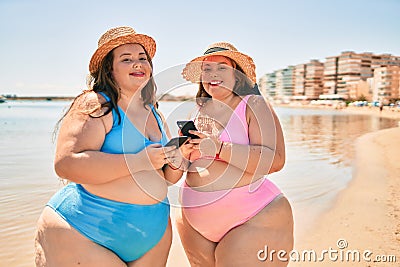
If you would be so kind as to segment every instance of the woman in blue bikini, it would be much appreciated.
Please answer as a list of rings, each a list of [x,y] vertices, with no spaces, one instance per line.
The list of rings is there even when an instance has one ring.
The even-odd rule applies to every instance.
[[[136,33],[131,27],[117,27],[109,30],[100,38],[97,49],[91,59],[89,66],[91,78],[89,82],[90,89],[84,92],[76,98],[63,119],[58,138],[55,159],[55,171],[61,177],[70,182],[54,195],[44,209],[39,219],[35,242],[35,261],[37,266],[151,266],[165,266],[172,238],[167,191],[168,184],[177,182],[184,172],[178,168],[183,165],[183,156],[190,154],[192,145],[186,144],[180,151],[175,147],[163,147],[169,139],[169,131],[163,118],[156,107],[155,94],[156,88],[152,73],[152,59],[156,50],[155,41],[149,36]]]

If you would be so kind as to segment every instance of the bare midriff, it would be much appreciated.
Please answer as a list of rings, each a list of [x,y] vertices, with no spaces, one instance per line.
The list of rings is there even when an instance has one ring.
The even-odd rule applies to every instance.
[[[108,183],[94,185],[92,184],[83,184],[84,188],[91,193],[104,198],[116,201],[134,204],[147,205],[155,204],[164,200],[167,195],[167,185],[165,179],[164,179],[162,170],[155,170],[153,171],[144,171],[138,172],[131,176],[131,175],[114,180]]]
[[[224,161],[215,160],[209,159],[198,159],[192,163],[187,174],[186,183],[191,187],[196,190],[201,191],[212,191],[223,190],[248,185],[258,180],[264,176],[251,174],[231,165]]]

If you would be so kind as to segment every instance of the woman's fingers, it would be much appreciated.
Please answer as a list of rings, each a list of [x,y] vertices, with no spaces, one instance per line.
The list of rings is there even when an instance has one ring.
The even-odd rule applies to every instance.
[[[198,144],[193,144],[193,150],[199,150],[200,146],[199,142]]]
[[[165,153],[170,153],[168,152],[175,151],[177,149],[176,146],[165,146],[167,147],[162,147],[162,151]]]
[[[197,145],[203,140],[205,139],[203,138],[199,139],[192,139],[188,142],[193,145]]]
[[[185,144],[180,147],[179,151],[184,158],[189,158],[190,154],[192,153],[194,149],[193,146],[195,146],[191,143],[189,142]]]
[[[164,150],[163,153],[164,157],[168,158],[171,157],[175,156],[177,154],[177,150],[174,146],[174,149],[170,150]]]
[[[189,133],[192,134],[196,135],[200,138],[203,139],[201,138],[206,138],[207,136],[207,135],[201,132],[193,130],[189,130]],[[196,140],[195,138],[194,140]]]
[[[159,144],[151,144],[145,149],[147,149],[147,153],[150,160],[155,168],[160,168],[165,164],[169,163],[170,162],[168,158],[171,158],[175,156],[177,148],[174,146],[163,147]]]

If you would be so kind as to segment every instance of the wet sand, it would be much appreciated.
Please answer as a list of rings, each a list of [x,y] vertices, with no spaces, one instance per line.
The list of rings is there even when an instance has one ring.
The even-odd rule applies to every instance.
[[[400,258],[400,140],[400,127],[399,127],[366,134],[358,139],[356,145],[356,156],[353,177],[347,188],[342,191],[331,209],[324,214],[316,223],[313,231],[304,235],[296,240],[296,250],[300,251],[307,250],[315,250],[318,256],[322,250],[334,249],[341,253],[351,250],[358,250],[362,255],[359,263],[355,257],[350,256],[348,261],[345,256],[342,262],[339,256],[337,261],[331,260],[326,256],[324,261],[316,262],[293,262],[288,266],[399,266]],[[377,262],[380,260],[393,261],[392,255],[396,256],[396,263],[390,262]],[[367,253],[365,261],[362,254],[368,250],[373,254]],[[347,243],[347,247],[341,249],[340,246]],[[341,239],[345,240],[338,244]]]

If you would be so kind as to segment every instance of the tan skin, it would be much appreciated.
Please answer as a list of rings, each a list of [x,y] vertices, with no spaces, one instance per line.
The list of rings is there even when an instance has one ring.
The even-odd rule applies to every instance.
[[[283,134],[279,121],[274,111],[264,100],[261,96],[251,96],[247,104],[246,117],[249,128],[249,135],[250,145],[223,144],[220,156],[224,161],[215,161],[211,159],[199,158],[199,153],[203,156],[214,156],[222,143],[215,136],[193,131],[201,138],[190,140],[196,150],[191,154],[197,154],[196,159],[189,168],[186,181],[189,186],[198,191],[215,191],[248,185],[261,178],[266,174],[278,171],[283,167],[285,160],[285,152]],[[267,244],[270,249],[290,251],[293,247],[293,219],[290,204],[284,196],[279,196],[247,222],[229,231],[220,242],[212,242],[204,237],[192,227],[185,216],[184,208],[180,218],[176,221],[181,240],[191,265],[204,267],[221,266],[266,266],[266,262],[258,261],[257,252]],[[203,61],[202,78],[204,89],[213,97],[200,109],[199,116],[206,116],[214,118],[219,132],[225,127],[233,111],[242,99],[231,92],[235,82],[234,70],[230,60],[222,56],[210,56]],[[288,262],[275,261],[269,262],[267,266],[287,266]],[[208,171],[197,171],[204,168]]]
[[[64,119],[60,129],[57,144],[55,160],[55,170],[60,177],[83,185],[89,192],[102,197],[122,202],[137,204],[153,204],[161,201],[167,196],[167,186],[178,181],[183,172],[164,165],[173,161],[179,164],[182,159],[182,154],[190,153],[192,144],[187,144],[181,151],[173,147],[164,148],[157,144],[150,145],[139,153],[123,155],[103,153],[99,151],[104,141],[106,135],[111,129],[113,121],[112,113],[99,118],[93,118],[81,112],[82,108],[88,104],[95,105],[105,102],[104,97],[91,91],[77,100]],[[108,266],[165,266],[172,240],[171,222],[160,242],[142,257],[132,262],[125,263],[113,252],[89,240],[79,233],[50,208],[46,206],[38,222],[37,234],[35,240],[35,260],[37,266]],[[138,44],[125,44],[114,49],[113,78],[121,90],[121,97],[118,101],[118,105],[124,110],[130,120],[144,136],[153,141],[159,141],[162,135],[156,120],[150,109],[144,107],[139,92],[150,77],[152,70],[142,46]],[[164,123],[168,137],[169,131]]]

